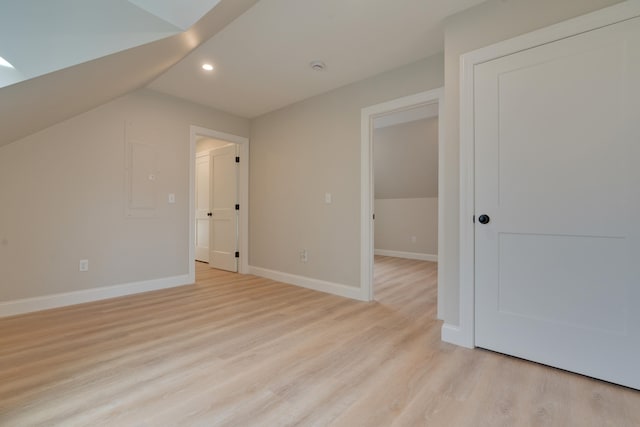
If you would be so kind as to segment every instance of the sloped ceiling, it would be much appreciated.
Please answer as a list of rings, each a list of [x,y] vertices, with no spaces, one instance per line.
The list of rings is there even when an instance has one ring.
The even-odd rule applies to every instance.
[[[218,34],[195,50],[150,85],[151,89],[251,118],[336,88],[424,58],[442,51],[444,47],[443,21],[447,16],[478,4],[484,0],[260,0],[257,4]],[[313,71],[308,64],[315,59],[326,62],[326,70],[322,72]],[[200,67],[204,61],[215,64],[213,73],[203,73]]]
[[[443,19],[450,15],[478,4],[485,0],[98,0],[0,0],[0,26],[7,24],[7,30],[0,28],[0,56],[19,65],[16,70],[0,66],[0,75],[48,66],[57,70],[0,89],[0,145],[8,143],[81,113],[133,90],[144,87],[245,117],[252,118],[307,98],[418,60],[443,50]],[[26,25],[19,16],[5,13],[7,4],[46,5],[36,13],[42,23],[42,29],[37,24]],[[85,62],[63,69],[54,51]],[[20,37],[32,43],[33,51],[5,50],[6,45],[20,44]],[[313,59],[326,62],[326,71],[316,72],[308,66]],[[89,21],[105,18],[121,32],[119,37],[102,21],[92,25]],[[119,43],[129,49],[99,57]],[[96,37],[89,44],[79,45],[78,34]],[[215,71],[207,73],[200,68],[204,61],[214,63]],[[28,37],[50,38],[40,46]],[[75,15],[74,24],[64,25],[67,15]],[[183,32],[199,16],[212,6],[202,19]],[[96,10],[87,4],[100,5]]]
[[[150,14],[125,0],[108,0],[113,4],[120,2],[120,6],[145,23],[141,27],[129,26],[123,27],[127,39],[135,47],[45,74],[0,89],[0,145],[6,144],[95,107],[145,85],[179,61],[193,49],[216,34],[257,2],[257,0],[222,0],[187,31],[181,32],[179,27]],[[15,32],[0,35],[1,41],[12,40],[11,43],[2,43],[2,51],[13,42],[17,34],[28,38],[30,28],[18,28],[25,23],[6,13],[7,0],[0,3],[1,24]],[[43,34],[50,34],[54,46],[60,46],[62,51],[69,51],[79,57],[89,55],[96,58],[96,54],[82,49],[69,49],[65,43],[71,43],[63,27],[58,26],[44,30]],[[42,12],[53,17],[58,13],[54,7],[49,10],[50,5],[63,3],[72,8],[64,10],[67,14],[77,6],[82,11],[85,0],[61,0],[57,1],[37,1],[38,5],[44,8]],[[30,64],[27,68],[35,70],[38,66],[30,63],[36,55],[23,55],[19,51],[0,54],[20,71],[16,64]],[[105,6],[104,16],[120,16],[109,7]],[[52,60],[48,66],[60,68],[60,64]],[[84,30],[87,22],[78,24],[77,30]],[[153,12],[160,14],[171,10],[164,8]],[[118,38],[103,34],[103,40]],[[177,18],[183,24],[187,22],[183,16]],[[46,54],[46,46],[42,46],[41,51]],[[33,5],[34,1],[27,1],[23,3]],[[130,11],[128,4],[138,12]],[[121,17],[126,22],[130,18]],[[99,35],[101,31],[93,31]]]
[[[135,5],[127,0],[66,0],[44,1],[25,0],[19,1],[12,0],[3,2],[0,13],[0,55],[12,65],[22,80],[31,78],[137,46],[167,37],[182,32],[180,28]],[[0,80],[0,86],[6,86],[18,81]]]
[[[183,30],[187,30],[189,28],[210,10],[218,4],[220,0],[127,0],[130,2]]]

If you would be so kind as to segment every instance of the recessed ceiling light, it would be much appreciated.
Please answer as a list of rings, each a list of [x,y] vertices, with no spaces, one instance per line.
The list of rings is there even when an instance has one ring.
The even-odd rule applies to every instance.
[[[214,69],[213,65],[206,63],[202,65],[202,68],[207,71],[212,71]]]
[[[3,58],[0,55],[0,66],[6,67],[9,68],[14,68],[12,64],[11,64]]]
[[[326,69],[326,65],[324,62],[320,61],[313,61],[308,65],[315,71],[323,71]]]

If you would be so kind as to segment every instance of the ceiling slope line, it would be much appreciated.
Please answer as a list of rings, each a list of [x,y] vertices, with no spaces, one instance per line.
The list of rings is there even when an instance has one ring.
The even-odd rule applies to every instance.
[[[170,37],[47,74],[0,89],[0,146],[5,145],[94,108],[146,85],[178,62],[199,45],[219,32],[255,4],[258,0],[221,0],[218,5],[188,30]]]

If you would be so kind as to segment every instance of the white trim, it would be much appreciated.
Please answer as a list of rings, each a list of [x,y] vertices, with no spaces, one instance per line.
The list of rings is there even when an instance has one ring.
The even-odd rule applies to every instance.
[[[248,220],[249,212],[249,139],[247,138],[192,125],[190,129],[189,180],[189,265],[189,277],[191,282],[195,282],[195,171],[196,149],[196,136],[203,136],[238,144],[240,160],[239,167],[239,180],[238,185],[240,209],[239,223],[238,249],[240,253],[239,264],[239,274],[249,274],[248,254],[249,250]]]
[[[459,327],[445,323],[442,325],[441,332],[441,337],[442,341],[446,342],[460,346],[469,348],[473,348],[473,346],[468,345],[466,338]]]
[[[448,337],[452,335],[446,333],[443,324],[442,335],[442,340],[448,342],[473,348],[475,344],[475,329],[474,322],[475,310],[474,303],[475,299],[474,278],[475,270],[474,257],[474,225],[471,220],[474,214],[474,147],[473,143],[469,146],[469,139],[473,140],[473,115],[472,111],[473,105],[466,104],[467,100],[461,98],[460,113],[460,209],[459,225],[460,229],[459,270],[460,289],[459,294],[459,325],[457,329],[456,341],[449,341]],[[467,63],[467,59],[464,54],[461,58],[460,78],[461,94],[473,93],[473,68]],[[471,200],[467,197],[471,190]]]
[[[57,294],[43,296],[10,301],[0,302],[0,317],[4,317],[44,310],[113,298],[157,290],[181,286],[193,283],[187,275],[176,276],[102,287]]]
[[[366,294],[363,293],[361,288],[315,279],[311,278],[253,266],[249,266],[249,270],[250,274],[270,279],[276,281],[322,292],[362,301],[368,301]]]
[[[372,138],[373,120],[379,116],[427,104],[438,103],[438,114],[440,126],[438,126],[438,149],[439,153],[438,170],[438,197],[443,197],[444,191],[443,179],[445,170],[444,161],[444,135],[442,123],[444,116],[444,88],[439,88],[423,92],[363,108],[361,112],[361,241],[361,266],[360,271],[361,281],[360,288],[369,301],[373,299],[373,257],[374,253],[373,240],[374,233],[372,216],[374,211],[373,182],[373,147]],[[443,214],[444,203],[438,203],[438,247],[442,248],[444,243]],[[442,295],[443,280],[442,276],[444,257],[439,253],[440,267],[438,271],[438,295]],[[442,311],[443,300],[438,297],[438,319]]]
[[[373,254],[377,255],[393,257],[408,259],[421,260],[425,261],[438,262],[438,255],[421,253],[409,252],[391,250],[379,249],[375,249]]]
[[[474,68],[478,64],[548,43],[640,16],[640,1],[635,0],[625,2],[526,34],[461,55],[460,74],[461,87],[460,94],[460,263],[459,271],[460,275],[459,326],[443,325],[442,332],[442,340],[469,347],[474,347],[475,331],[474,315],[475,287],[474,279],[475,271],[474,227],[472,221],[475,203],[474,196]],[[451,328],[457,328],[457,333],[453,333]]]

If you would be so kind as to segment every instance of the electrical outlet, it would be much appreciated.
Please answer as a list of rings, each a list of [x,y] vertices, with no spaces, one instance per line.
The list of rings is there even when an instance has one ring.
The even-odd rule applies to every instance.
[[[303,249],[299,252],[300,262],[306,263],[308,260],[308,254],[306,249]]]
[[[89,261],[86,259],[82,259],[84,260],[80,260],[79,265],[79,271],[81,272],[85,272],[89,270]]]

